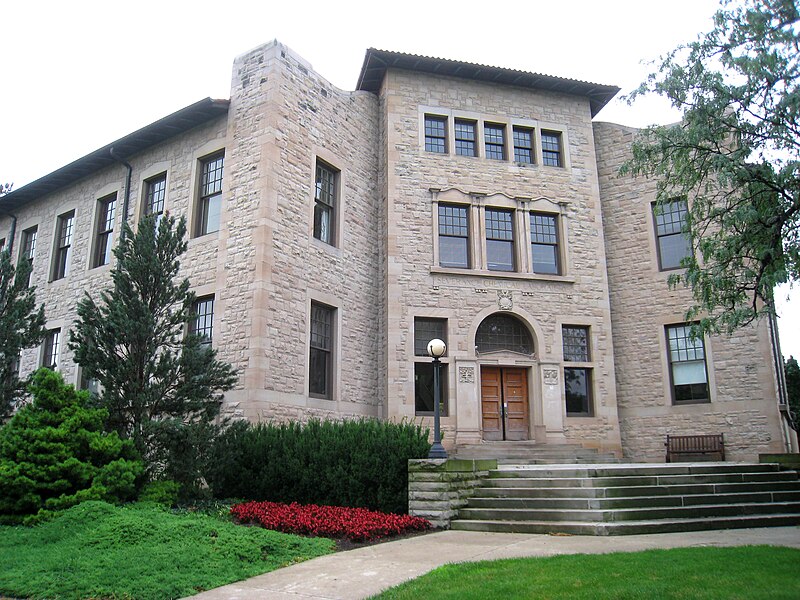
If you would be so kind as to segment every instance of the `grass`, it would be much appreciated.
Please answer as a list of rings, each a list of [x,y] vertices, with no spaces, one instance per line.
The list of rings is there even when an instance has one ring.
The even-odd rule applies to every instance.
[[[179,598],[332,552],[336,543],[326,538],[304,538],[253,527],[244,527],[208,514],[174,513],[152,504],[136,504],[125,507],[117,507],[101,502],[86,502],[68,510],[53,520],[34,527],[0,526],[0,596],[35,598],[61,598],[156,599]]]
[[[800,549],[765,546],[728,548],[705,547],[594,555],[568,555],[543,558],[517,559],[445,565],[424,576],[391,589],[376,597],[382,600],[433,598],[440,600],[496,599],[503,600],[526,599],[548,600],[561,599],[612,599],[619,600],[662,599],[725,600],[800,599]]]

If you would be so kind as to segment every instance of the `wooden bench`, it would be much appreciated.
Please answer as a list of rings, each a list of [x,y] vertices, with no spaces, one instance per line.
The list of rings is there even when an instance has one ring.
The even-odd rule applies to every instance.
[[[666,462],[675,462],[682,457],[692,456],[694,458],[704,457],[708,455],[715,455],[715,459],[721,461],[725,461],[724,444],[723,434],[709,434],[705,435],[667,435],[666,444]]]

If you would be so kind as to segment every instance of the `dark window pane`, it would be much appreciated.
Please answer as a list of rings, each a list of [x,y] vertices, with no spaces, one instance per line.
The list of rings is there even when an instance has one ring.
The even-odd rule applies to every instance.
[[[427,349],[428,343],[433,339],[440,339],[447,343],[446,329],[447,319],[414,317],[414,351],[416,356],[428,356]]]
[[[490,159],[505,160],[505,127],[501,125],[485,124],[484,131],[485,146],[486,152],[486,157]]]
[[[427,152],[446,153],[446,118],[427,115],[425,117],[425,148]]]
[[[439,265],[445,267],[469,268],[469,230],[468,207],[440,204],[439,209]]]
[[[663,270],[680,268],[681,260],[689,256],[692,250],[689,236],[682,230],[686,227],[687,211],[687,204],[685,200],[679,199],[661,204],[653,204],[653,211],[657,237],[660,268]]]
[[[557,255],[557,250],[556,246],[550,245],[532,244],[533,270],[535,273],[550,274],[559,274]]]
[[[148,215],[152,214],[159,215],[164,212],[164,206],[166,187],[166,173],[147,181],[145,208],[145,214]]]
[[[530,213],[531,245],[533,263],[534,273],[559,274],[558,255],[558,238],[556,216],[539,213]]]
[[[312,302],[311,311],[309,370],[309,394],[331,399],[332,395],[332,359],[333,337],[333,318],[334,308]]]
[[[489,270],[500,271],[515,271],[514,260],[514,255],[513,242],[500,241],[496,240],[487,240],[486,244],[487,248],[487,266]]]
[[[456,120],[454,123],[455,145],[456,154],[467,156],[476,156],[475,131],[476,125],[474,121],[464,121]]]
[[[224,155],[221,154],[201,161],[201,174],[199,208],[199,217],[197,227],[197,235],[203,235],[218,231],[220,226]]]
[[[517,162],[530,164],[534,162],[533,159],[534,154],[533,149],[533,130],[529,128],[514,127],[513,131],[514,141],[514,160]]]
[[[419,362],[414,364],[415,372],[415,413],[425,415],[434,413],[433,361],[429,362]],[[448,416],[448,364],[442,363],[440,367],[440,382],[441,386],[440,407],[440,412],[441,416]]]
[[[542,145],[542,164],[550,166],[562,166],[561,145],[561,134],[557,132],[550,132],[542,131],[541,135]]]
[[[476,333],[475,345],[478,353],[483,353],[499,351],[509,351],[524,354],[530,354],[534,353],[533,341],[527,328],[517,319],[509,315],[501,314],[495,314],[486,318],[480,325]]]
[[[53,273],[52,280],[57,280],[66,277],[69,273],[70,265],[72,233],[73,232],[74,212],[71,212],[58,217],[56,243],[56,250],[54,258]]]
[[[689,402],[708,402],[710,398],[708,388],[704,344],[702,336],[691,338],[691,324],[683,324],[666,327],[673,391],[674,403]]]
[[[590,359],[589,346],[589,328],[580,326],[563,326],[562,331],[563,353],[565,361],[578,362],[588,362]]]
[[[313,235],[317,239],[328,244],[334,244],[334,218],[337,202],[337,171],[317,161],[316,170],[315,189],[314,226]]]
[[[213,328],[214,306],[214,296],[208,296],[197,300],[194,307],[195,317],[191,325],[191,332],[201,337],[204,343],[210,344],[212,340]]]
[[[589,416],[592,414],[591,393],[591,369],[581,368],[564,368],[566,406],[566,411],[568,415],[577,416]]]
[[[487,266],[489,270],[510,271],[515,270],[513,234],[513,212],[505,210],[486,209],[486,228]]]

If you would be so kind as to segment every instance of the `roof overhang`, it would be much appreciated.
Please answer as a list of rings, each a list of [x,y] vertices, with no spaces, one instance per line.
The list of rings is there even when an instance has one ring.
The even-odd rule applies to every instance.
[[[367,51],[357,84],[356,89],[378,93],[387,69],[399,69],[505,85],[537,89],[587,97],[590,103],[592,118],[620,91],[619,87],[593,83],[516,70],[430,57],[374,49],[370,47]]]
[[[225,115],[228,111],[230,101],[206,98],[165,117],[88,154],[61,168],[3,196],[0,200],[0,213],[9,213],[28,202],[63,188],[107,166],[118,163],[111,155],[112,147],[116,156],[125,160],[148,148],[158,144],[210,120]]]

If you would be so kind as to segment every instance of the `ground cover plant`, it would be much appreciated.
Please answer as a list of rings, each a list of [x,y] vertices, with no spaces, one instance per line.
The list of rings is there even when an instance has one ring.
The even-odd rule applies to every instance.
[[[334,541],[323,538],[303,538],[255,527],[243,527],[224,519],[206,514],[190,513],[176,514],[156,505],[143,503],[119,507],[102,502],[91,501],[83,503],[36,527],[0,526],[0,596],[35,598],[124,598],[132,600],[179,598],[332,552],[335,548]]]
[[[350,508],[331,506],[288,504],[269,502],[247,502],[231,506],[231,514],[239,521],[245,523],[256,523],[268,529],[289,533],[347,539],[352,542],[360,542],[375,541],[394,536],[413,532],[430,530],[431,526],[430,522],[424,519],[407,515],[388,514],[361,508]]]
[[[542,558],[517,559],[445,565],[424,576],[391,589],[375,597],[384,600],[435,598],[439,600],[493,599],[504,600],[539,598],[580,600],[623,599],[774,600],[800,598],[800,581],[796,567],[800,558],[800,549],[764,546],[729,548],[704,547],[593,555],[567,555]]]

